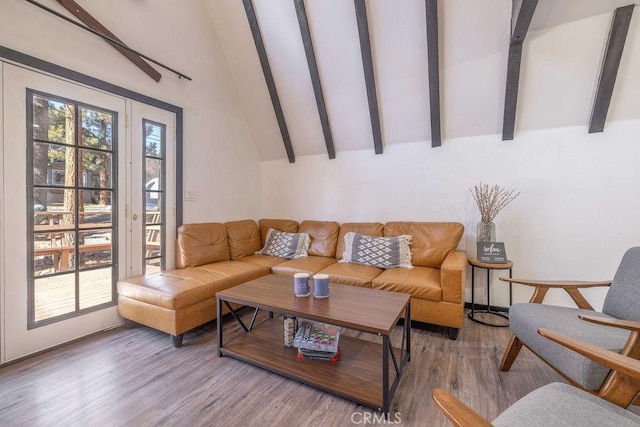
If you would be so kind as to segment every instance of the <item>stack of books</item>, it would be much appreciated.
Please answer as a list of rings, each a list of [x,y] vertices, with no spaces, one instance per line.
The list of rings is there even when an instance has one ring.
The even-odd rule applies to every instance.
[[[334,325],[309,320],[299,319],[298,328],[294,340],[294,347],[298,348],[298,358],[331,361],[337,361],[339,357],[340,351],[339,346],[340,328]]]

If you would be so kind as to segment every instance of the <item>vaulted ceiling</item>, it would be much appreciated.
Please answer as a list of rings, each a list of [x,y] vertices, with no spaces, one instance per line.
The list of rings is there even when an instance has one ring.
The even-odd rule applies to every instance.
[[[516,83],[517,107],[508,108],[513,116],[515,140],[519,131],[563,126],[588,125],[596,96],[614,10],[633,3],[628,0],[450,0],[399,0],[206,0],[217,35],[221,43],[261,159],[268,160],[320,154],[340,156],[340,151],[369,149],[376,150],[376,127],[380,130],[381,148],[400,143],[425,141],[425,150],[432,146],[433,139],[429,84],[426,15],[430,3],[437,4],[439,93],[439,114],[443,147],[450,138],[503,133],[507,85],[513,9],[513,27],[522,8],[535,6],[522,51],[521,72]],[[640,71],[639,27],[632,18],[607,119],[640,118],[640,104],[630,95],[640,90],[639,79],[630,77]],[[367,91],[367,60],[363,61],[361,12],[356,10],[365,5],[372,66],[379,125],[372,111],[372,93]],[[260,59],[254,35],[264,47],[264,58]],[[268,88],[269,76],[264,73],[265,62],[274,85]],[[255,15],[254,28],[245,6]],[[307,24],[310,43],[304,44],[305,30]],[[317,81],[313,80],[313,66],[317,69]],[[301,21],[301,4],[306,19]]]

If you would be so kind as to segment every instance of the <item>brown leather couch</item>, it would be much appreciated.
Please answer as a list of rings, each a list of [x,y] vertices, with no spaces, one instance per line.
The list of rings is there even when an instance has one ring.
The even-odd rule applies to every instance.
[[[331,282],[407,293],[411,294],[412,320],[446,326],[451,339],[455,339],[463,322],[464,290],[466,279],[466,253],[456,249],[464,230],[462,224],[427,222],[347,223],[305,220],[300,223],[291,220],[261,219],[258,224],[252,220],[184,225],[179,228],[176,246],[176,269],[148,275],[123,279],[118,282],[118,303],[120,315],[125,319],[151,327],[170,334],[176,347],[181,345],[184,332],[217,318],[215,294],[219,291],[270,273],[289,275],[300,272],[329,274]],[[351,263],[337,263],[344,251],[344,236],[349,231],[376,236],[412,235],[412,269],[399,268],[383,269]],[[289,259],[254,254],[263,247],[268,228],[290,232],[306,232],[311,239],[307,258]]]

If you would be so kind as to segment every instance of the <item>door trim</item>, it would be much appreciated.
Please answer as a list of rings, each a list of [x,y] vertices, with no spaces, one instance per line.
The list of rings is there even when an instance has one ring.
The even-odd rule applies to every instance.
[[[0,45],[0,57],[12,62],[47,73],[100,90],[127,98],[175,113],[176,117],[175,129],[176,131],[175,152],[176,168],[175,172],[176,194],[176,228],[182,225],[183,217],[183,121],[183,108],[122,87],[58,65],[11,49]]]

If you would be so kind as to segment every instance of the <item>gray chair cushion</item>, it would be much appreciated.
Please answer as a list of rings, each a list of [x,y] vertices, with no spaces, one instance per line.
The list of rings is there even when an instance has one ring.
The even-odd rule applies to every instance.
[[[619,353],[628,339],[630,332],[621,329],[598,325],[579,319],[577,314],[584,314],[602,317],[612,317],[605,314],[586,310],[540,304],[520,303],[510,307],[510,329],[526,346],[558,370],[563,373],[588,390],[598,390],[607,376],[609,369],[538,334],[537,329],[542,328],[547,328],[566,335]]]
[[[553,383],[546,386],[539,388],[525,396],[501,414],[491,423],[495,426],[507,426],[511,427],[524,426],[528,427],[535,426],[599,426],[614,426],[619,427],[640,425],[640,416],[615,405],[605,400],[578,389],[562,383]]]
[[[619,319],[640,321],[640,247],[636,247],[628,249],[620,263],[604,302],[602,312]]]

